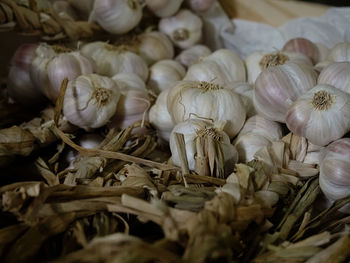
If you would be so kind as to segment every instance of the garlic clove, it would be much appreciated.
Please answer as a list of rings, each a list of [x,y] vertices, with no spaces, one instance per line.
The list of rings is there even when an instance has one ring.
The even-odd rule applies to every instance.
[[[150,67],[149,74],[149,78],[147,83],[150,88],[157,94],[161,93],[160,92],[169,88],[173,88],[174,83],[183,79],[186,73],[186,69],[179,63],[173,60],[162,60],[157,62]]]
[[[183,1],[184,0],[145,0],[146,6],[150,9],[152,13],[159,17],[163,18],[164,17],[168,17],[174,15],[179,9]]]
[[[82,75],[75,79],[76,80],[69,81],[63,103],[63,113],[69,122],[77,126],[86,130],[93,128],[99,128],[106,124],[114,114],[117,108],[117,104],[120,96],[120,90],[116,83],[110,78],[94,74],[89,74],[87,75]]]
[[[344,92],[332,86],[324,84],[319,84],[312,89],[301,96],[296,100],[288,110],[286,117],[286,123],[288,128],[296,135],[305,137],[312,143],[321,146],[327,145],[329,143],[342,137],[347,132],[350,130],[350,94]]]
[[[337,62],[341,62],[350,61],[350,42],[342,42],[344,43],[339,43],[334,46],[329,52],[327,58],[327,60]]]
[[[142,16],[142,8],[138,0],[95,0],[94,3],[93,8],[90,14],[89,21],[97,22],[102,28],[110,33],[115,34],[122,34],[126,33],[134,28],[138,25],[141,20]]]
[[[160,21],[158,26],[160,31],[166,34],[172,41],[175,45],[183,49],[193,46],[201,41],[202,35],[202,30],[203,24],[201,18],[196,15],[188,10],[182,9],[175,15],[171,17],[163,18]]]
[[[196,63],[200,61],[200,59],[209,55],[212,53],[210,49],[207,46],[198,44],[189,48],[182,50],[179,54],[175,59],[177,61],[187,68]]]
[[[318,78],[318,84],[327,84],[335,87],[345,92],[350,93],[350,62],[334,62],[329,65],[322,70]]]
[[[285,64],[268,68],[261,72],[255,83],[254,94],[253,99],[255,108],[259,114],[273,121],[285,122],[285,116],[288,109],[292,103],[295,100],[304,93],[316,85],[317,73],[310,66],[288,62]]]
[[[313,64],[319,63],[320,59],[320,53],[318,48],[316,44],[309,40],[304,38],[293,38],[286,42],[282,49],[284,51],[291,52],[295,52],[303,54],[309,58]]]

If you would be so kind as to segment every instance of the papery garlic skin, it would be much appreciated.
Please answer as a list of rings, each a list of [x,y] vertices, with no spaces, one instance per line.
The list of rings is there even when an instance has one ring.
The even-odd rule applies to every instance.
[[[120,95],[120,90],[116,83],[110,78],[94,74],[89,74],[80,76],[71,82],[69,80],[63,103],[63,113],[69,122],[77,126],[86,130],[93,128],[98,128],[106,124],[116,111],[118,102]]]
[[[208,11],[211,7],[215,1],[216,0],[187,0],[188,3],[190,7],[190,9],[197,13],[202,13]]]
[[[158,95],[161,91],[174,87],[175,82],[182,80],[186,73],[186,69],[179,63],[173,60],[162,60],[157,62],[150,67],[149,74],[149,78],[147,83],[150,88]]]
[[[142,34],[137,37],[137,49],[138,53],[145,61],[149,65],[161,60],[168,59],[172,59],[174,56],[174,47],[172,43],[168,37],[164,34],[160,32],[156,31],[146,32]]]
[[[159,17],[163,18],[164,17],[168,17],[174,15],[179,9],[183,1],[184,0],[145,0],[146,6],[150,9],[152,13]]]
[[[222,148],[222,152],[224,157],[225,167],[225,173],[226,175],[230,174],[233,170],[234,166],[238,159],[238,155],[236,150],[234,146],[230,143],[230,140],[226,133],[216,128],[211,122],[205,121],[201,119],[190,119],[188,120],[177,124],[173,129],[170,136],[169,144],[172,155],[172,160],[175,165],[181,166],[181,163],[175,139],[175,133],[180,133],[184,135],[184,137],[188,166],[190,170],[194,170],[196,166],[195,161],[197,155],[196,144],[196,139],[199,135],[200,131],[202,131],[207,128],[208,130],[211,129],[212,134],[218,137]]]
[[[77,10],[80,16],[86,21],[90,13],[93,8],[94,0],[83,0],[85,1],[77,0],[67,0],[70,5],[76,10]]]
[[[316,85],[317,74],[313,69],[313,68],[307,65],[297,64],[289,62],[282,65],[270,67],[261,72],[255,83],[254,94],[253,99],[255,108],[259,114],[273,121],[285,122],[285,116],[287,111],[290,106],[297,98]]]
[[[341,138],[346,132],[350,131],[350,94],[344,92],[332,86],[324,84],[320,84],[304,94],[295,101],[288,110],[286,117],[286,122],[287,126],[294,134],[305,137],[312,143],[320,146],[324,146],[335,140]]]
[[[93,21],[98,23],[101,27],[110,33],[115,34],[122,34],[126,33],[134,28],[138,25],[141,20],[142,16],[142,8],[138,0],[95,0],[94,3],[92,12],[90,14],[89,21]]]
[[[239,95],[232,90],[224,88],[218,85],[206,82],[190,81],[180,81],[172,88],[168,95],[167,102],[168,110],[174,122],[177,123],[182,122],[194,116],[210,119],[217,121],[227,121],[224,130],[232,139],[237,134],[242,127],[246,117],[246,112],[241,99]]]
[[[350,62],[335,62],[330,64],[323,69],[318,77],[318,79],[317,83],[320,84],[327,84],[335,87],[345,92],[350,93]]]
[[[58,15],[62,16],[66,16],[72,19],[73,20],[77,20],[77,15],[75,11],[72,7],[67,1],[59,0],[58,1],[54,1],[52,5],[53,9],[58,13]]]
[[[202,30],[203,24],[201,18],[196,15],[188,10],[182,9],[175,15],[171,17],[163,18],[160,21],[158,26],[160,31],[166,34],[172,41],[175,45],[183,49],[188,48],[197,44],[201,40],[202,36]]]
[[[327,59],[329,61],[337,62],[341,62],[350,61],[350,42],[342,42],[344,43],[339,43],[334,46],[330,51],[328,54]]]
[[[336,141],[327,146],[327,153],[324,158],[320,166],[319,184],[323,193],[332,201],[344,198],[350,195],[350,138],[344,138]],[[347,211],[342,211],[345,212],[350,213],[349,207],[347,207]]]
[[[240,131],[237,137],[239,137],[245,134],[250,133],[258,134],[265,137],[266,138],[272,142],[272,141],[276,141],[281,139],[283,134],[282,127],[278,122],[272,121],[258,115],[255,115],[246,120],[246,121],[243,127]]]
[[[97,66],[97,73],[103,75],[112,77],[117,74],[122,72],[135,73],[145,81],[148,76],[148,68],[146,63],[141,57],[134,53],[130,51],[126,50],[122,47],[115,46],[99,41],[93,42],[87,44],[82,47],[81,51],[84,55],[92,58],[95,62]]]
[[[319,50],[316,44],[309,40],[304,38],[294,38],[289,40],[284,44],[284,45],[282,49],[284,51],[291,52],[295,52],[303,54],[309,58],[314,65],[320,61],[320,57]]]
[[[312,66],[312,63],[308,57],[300,53],[283,51],[278,51],[270,53],[262,51],[255,51],[247,56],[245,60],[245,64],[247,69],[247,76],[248,82],[253,84],[262,71],[267,68],[273,66],[277,66],[282,65],[288,62],[292,62],[298,64],[303,64]]]
[[[159,94],[155,103],[151,108],[149,112],[149,120],[152,125],[157,129],[157,133],[158,137],[168,142],[170,138],[170,134],[172,130],[175,125],[171,117],[167,108],[167,97],[170,90],[171,89],[166,89],[168,90],[164,90]]]
[[[174,59],[177,61],[187,68],[194,64],[195,63],[199,62],[200,59],[209,55],[212,53],[210,49],[207,46],[198,44],[189,48],[185,49],[179,53],[179,55]]]
[[[234,90],[237,94],[241,95],[241,98],[243,103],[246,110],[246,112],[247,118],[253,116],[257,114],[256,110],[255,109],[253,99],[253,95],[254,91],[253,86],[246,82],[235,82],[230,85],[226,86],[229,88]]]

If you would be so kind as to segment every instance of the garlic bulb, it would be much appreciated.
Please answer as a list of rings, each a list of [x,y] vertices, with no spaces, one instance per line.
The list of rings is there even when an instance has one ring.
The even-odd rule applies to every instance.
[[[327,146],[327,153],[322,162],[320,168],[319,182],[321,190],[322,190],[326,197],[333,201],[344,198],[350,195],[350,138],[344,138],[336,141]],[[350,207],[346,206],[347,210],[342,212],[350,213]]]
[[[318,78],[318,84],[328,84],[337,88],[345,92],[350,93],[350,62],[334,62],[329,65],[322,70]]]
[[[67,120],[73,124],[86,130],[93,128],[98,128],[106,124],[116,111],[120,93],[119,87],[117,85],[112,79],[95,74],[89,74],[87,75],[82,75],[74,80],[68,82],[68,84],[63,104],[63,113]]]
[[[287,111],[290,106],[297,98],[316,85],[317,73],[310,66],[288,62],[285,64],[268,68],[263,71],[256,80],[253,99],[255,108],[259,114],[273,121],[285,122],[285,116]]]
[[[326,60],[336,62],[341,62],[350,61],[350,42],[342,42],[344,43],[339,43],[332,48],[329,53]]]
[[[230,140],[226,133],[222,131],[221,127],[218,127],[210,122],[199,119],[190,119],[176,125],[171,133],[169,144],[172,155],[172,160],[174,164],[180,166],[181,164],[179,153],[176,143],[175,137],[175,133],[179,133],[183,134],[185,143],[188,166],[190,170],[196,170],[196,172],[202,175],[212,175],[218,177],[225,177],[231,173],[238,158],[236,149],[230,142]],[[218,150],[221,154],[216,154]]]
[[[145,81],[148,76],[148,69],[147,65],[141,57],[132,52],[125,49],[125,46],[115,46],[99,41],[93,42],[87,44],[82,47],[81,52],[85,55],[92,58],[95,62],[97,66],[97,73],[103,75],[109,76],[111,77],[117,74],[122,72],[135,73]]]
[[[134,28],[138,25],[141,20],[142,16],[142,8],[138,0],[95,0],[94,3],[93,8],[90,14],[89,21],[97,22],[102,28],[110,33],[115,34],[122,34],[126,33]]]
[[[303,54],[309,58],[314,65],[320,61],[320,53],[318,48],[316,44],[309,40],[304,38],[293,38],[286,42],[282,49],[283,51],[300,53]]]
[[[152,125],[157,129],[157,133],[158,137],[168,142],[170,138],[170,134],[172,130],[175,125],[171,117],[167,108],[167,97],[170,90],[171,89],[166,89],[168,90],[164,90],[159,94],[155,103],[151,108],[149,112],[149,120]]]
[[[166,34],[173,42],[177,46],[183,49],[188,48],[196,44],[201,40],[202,36],[202,30],[203,24],[201,19],[195,14],[188,10],[182,9],[175,15],[171,17],[161,19],[158,26],[160,31]]]
[[[174,48],[172,43],[168,37],[164,34],[160,32],[156,31],[152,31],[150,32],[146,32],[138,36],[137,37],[137,49],[138,53],[145,61],[149,65],[161,60],[168,59],[172,59],[174,55]]]
[[[241,98],[244,106],[246,110],[246,114],[248,118],[257,114],[254,106],[253,97],[253,93],[254,91],[253,86],[248,83],[244,82],[235,82],[230,85],[227,87],[234,90],[237,94],[241,95]]]
[[[174,122],[177,123],[184,121],[192,116],[198,116],[202,118],[211,119],[215,121],[226,121],[226,125],[223,130],[232,138],[239,132],[243,125],[246,117],[246,113],[240,96],[232,90],[224,88],[218,85],[206,82],[190,81],[180,81],[170,91],[167,98],[167,104],[168,110]]]
[[[211,50],[206,46],[198,44],[199,45],[196,45],[181,51],[177,57],[174,59],[186,67],[190,67],[192,64],[196,63],[203,57],[205,57],[211,54]]]
[[[213,4],[215,0],[187,0],[187,1],[189,5],[190,9],[197,13],[201,13],[205,12],[209,10]]]
[[[320,62],[326,60],[330,50],[329,49],[328,47],[320,43],[315,43],[316,47],[317,46],[319,53],[319,60]]]
[[[312,66],[312,63],[308,57],[302,54],[294,52],[278,51],[272,53],[268,53],[263,51],[257,51],[252,53],[246,57],[245,62],[247,70],[247,74],[248,82],[253,84],[256,80],[259,75],[263,70],[268,68],[272,66],[277,66],[282,65],[288,62],[291,62],[299,64],[304,64]]]
[[[10,97],[16,100],[16,101],[25,105],[33,105],[43,100],[44,98],[41,93],[40,89],[32,83],[30,76],[30,67],[33,60],[35,56],[35,51],[39,44],[22,44],[16,51],[12,58],[8,78],[8,86],[7,86]]]
[[[247,163],[248,162],[253,160],[254,158],[255,153],[261,148],[265,146],[269,146],[271,145],[271,141],[264,136],[263,135],[251,132],[248,132],[236,138],[233,144],[236,148],[238,152],[239,158],[239,162]]]
[[[186,69],[179,63],[173,60],[161,60],[152,65],[150,68],[149,78],[147,83],[150,88],[157,94],[158,94],[162,91],[173,87],[176,81],[182,80],[186,73]]]
[[[179,9],[183,1],[184,0],[145,0],[146,6],[150,9],[152,13],[159,17],[168,17],[174,15]]]
[[[261,116],[257,115],[250,117],[245,123],[238,135],[238,137],[248,133],[252,133],[257,134],[263,136],[272,142],[272,141],[276,141],[281,139],[283,134],[282,127],[280,124],[274,121],[269,120]]]
[[[321,146],[327,145],[329,143],[342,137],[346,132],[350,131],[350,94],[344,92],[332,86],[324,84],[319,84],[312,89],[301,96],[296,100],[288,110],[286,117],[286,123],[288,128],[297,135],[305,137],[312,143]]]
[[[126,128],[135,122],[139,120],[148,120],[147,112],[151,104],[148,96],[148,92],[144,83],[136,74],[130,73],[120,73],[112,77],[112,78],[117,84],[121,91],[121,95],[118,103],[117,110],[112,118],[108,124],[108,127],[117,127],[122,129]]]

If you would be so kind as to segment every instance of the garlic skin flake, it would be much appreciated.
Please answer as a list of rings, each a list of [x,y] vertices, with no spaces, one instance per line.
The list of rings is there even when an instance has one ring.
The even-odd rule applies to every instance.
[[[147,83],[150,88],[157,94],[158,94],[162,91],[173,87],[175,82],[182,80],[186,73],[186,69],[179,63],[173,60],[162,60],[157,62],[150,67],[149,74],[149,78]]]
[[[174,15],[179,9],[183,1],[184,0],[145,0],[146,6],[150,9],[152,13],[159,17],[163,18],[164,17],[168,17]]]
[[[200,152],[203,146],[201,141],[201,139],[210,141],[218,144],[218,148],[221,148],[221,156],[223,156],[223,164],[224,172],[223,176],[229,175],[233,170],[238,158],[237,152],[234,146],[230,142],[230,140],[226,133],[219,128],[218,128],[210,122],[199,119],[191,119],[177,124],[171,132],[169,144],[172,155],[172,160],[174,164],[180,166],[181,164],[177,147],[175,139],[175,133],[180,133],[184,135],[184,139],[185,143],[188,166],[190,170],[196,170],[196,161],[199,157],[203,157],[208,153],[204,152]]]
[[[175,15],[171,17],[163,18],[160,21],[158,26],[159,30],[167,35],[171,39],[174,44],[180,48],[184,49],[193,46],[198,43],[199,43],[202,37],[202,30],[203,24],[201,18],[190,11],[185,9],[182,9]]]
[[[297,98],[316,85],[317,74],[311,66],[288,62],[282,65],[270,67],[261,72],[255,83],[254,94],[253,99],[255,108],[259,114],[273,121],[285,122],[285,116],[287,111],[290,106]]]
[[[177,61],[187,68],[196,63],[199,62],[200,59],[209,55],[212,53],[210,49],[207,46],[199,44],[183,50],[179,53],[179,55],[174,59]]]
[[[89,74],[87,75],[83,75],[72,81],[69,80],[63,104],[63,113],[69,122],[77,126],[86,130],[93,128],[98,128],[106,124],[116,111],[118,102],[120,95],[120,90],[116,83],[110,78],[94,74]]]
[[[141,20],[142,16],[142,8],[138,0],[95,0],[94,2],[93,9],[90,14],[89,21],[97,22],[102,28],[110,33],[115,34],[122,34],[126,33],[134,28],[138,25]]]
[[[318,78],[318,84],[327,84],[335,87],[345,92],[350,93],[350,62],[334,62],[325,67],[321,72]]]
[[[243,126],[246,116],[246,112],[241,99],[239,95],[232,90],[224,88],[218,85],[202,81],[203,82],[193,81],[180,81],[170,91],[167,98],[167,104],[168,110],[173,119],[174,123],[182,122],[194,116],[210,119],[217,121],[227,121],[224,130],[232,139]]]
[[[335,140],[341,138],[346,132],[350,131],[350,94],[344,92],[332,86],[324,84],[319,84],[296,100],[289,109],[286,116],[286,123],[288,128],[297,135],[305,137],[312,143],[320,146],[324,146]]]

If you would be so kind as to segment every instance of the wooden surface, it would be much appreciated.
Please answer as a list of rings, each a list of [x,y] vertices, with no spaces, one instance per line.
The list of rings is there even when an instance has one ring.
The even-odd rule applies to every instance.
[[[264,23],[274,26],[279,26],[283,24],[289,20],[294,19],[300,17],[304,17],[321,16],[328,10],[329,6],[319,4],[309,3],[298,1],[276,0],[219,0],[226,12],[230,17],[242,19]]]

